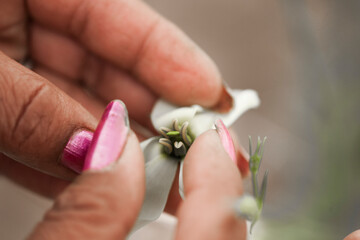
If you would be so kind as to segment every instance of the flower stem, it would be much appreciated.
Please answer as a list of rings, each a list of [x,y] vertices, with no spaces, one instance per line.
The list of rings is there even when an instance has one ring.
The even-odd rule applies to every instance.
[[[258,186],[257,177],[255,173],[253,172],[251,172],[252,180],[253,193],[255,198],[258,198]]]
[[[258,173],[262,160],[264,149],[264,144],[266,140],[266,137],[261,141],[260,137],[258,137],[257,145],[254,153],[252,153],[252,143],[250,135],[249,137],[249,154],[250,152],[249,166],[251,173],[251,177],[253,193],[256,203],[257,203],[258,213],[256,218],[252,219],[252,221],[250,233],[255,223],[260,215],[262,211],[263,206],[266,192],[267,183],[268,171],[266,171],[261,184],[261,186],[259,189],[258,181],[257,176],[258,178]]]

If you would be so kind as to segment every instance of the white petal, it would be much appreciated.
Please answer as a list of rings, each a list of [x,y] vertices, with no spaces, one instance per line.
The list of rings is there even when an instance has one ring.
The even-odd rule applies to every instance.
[[[145,141],[146,142],[141,143],[145,158],[146,189],[145,197],[142,208],[134,227],[132,231],[135,231],[145,225],[157,219],[163,211],[167,201],[168,195],[174,180],[178,166],[178,160],[174,159],[163,153],[162,149],[162,145],[158,143],[159,138],[155,137]]]
[[[176,106],[164,100],[160,99],[155,103],[155,104],[152,110],[151,115],[151,119],[153,118],[157,118],[169,112],[178,108],[178,106]]]
[[[186,107],[176,108],[168,112],[161,114],[157,114],[164,111],[157,109],[156,110],[155,112],[154,109],[151,115],[151,120],[154,127],[157,131],[160,127],[166,127],[171,128],[173,120],[176,119],[178,120],[180,125],[186,121],[190,121],[195,115],[199,108],[195,105],[194,106]],[[164,106],[164,108],[170,109],[168,105],[162,103],[156,108],[161,108],[159,107]]]
[[[256,91],[248,89],[249,90],[237,90],[227,89],[231,96],[233,97],[234,103],[233,109],[231,109],[229,113],[223,114],[217,114],[217,118],[221,118],[225,125],[229,127],[230,126],[245,112],[250,109],[258,107],[260,104],[260,100]]]
[[[182,160],[180,164],[179,177],[179,193],[182,199],[184,200],[185,198],[184,190],[183,177],[183,168],[184,160]]]
[[[217,116],[218,115],[213,112],[212,112],[209,111],[198,114],[196,114],[194,118],[190,121],[189,127],[190,135],[195,138],[202,134],[204,132],[210,129],[213,129],[214,127],[214,123],[216,119]]]

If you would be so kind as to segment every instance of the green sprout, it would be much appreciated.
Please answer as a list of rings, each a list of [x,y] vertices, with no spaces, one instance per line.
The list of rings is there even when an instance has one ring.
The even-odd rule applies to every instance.
[[[253,227],[259,218],[261,214],[264,203],[266,192],[268,176],[268,170],[266,170],[262,180],[261,186],[259,188],[258,179],[258,174],[259,170],[262,160],[264,150],[264,146],[266,139],[266,137],[261,141],[260,137],[258,137],[257,146],[254,153],[252,151],[252,143],[250,135],[249,137],[249,151],[250,157],[249,162],[249,166],[251,174],[252,187],[253,191],[253,196],[248,195],[244,195],[235,201],[235,210],[237,215],[251,222],[250,234],[252,231]]]
[[[262,161],[264,150],[264,148],[265,142],[267,138],[266,137],[261,141],[260,137],[258,137],[257,146],[254,153],[252,151],[252,140],[250,136],[249,137],[249,151],[250,157],[249,162],[249,166],[251,174],[253,193],[258,208],[258,212],[257,216],[253,217],[251,220],[251,227],[250,231],[251,233],[253,227],[260,216],[263,206],[265,199],[267,185],[268,175],[268,171],[267,169],[265,173],[260,187],[259,189],[258,180],[258,174],[260,166]]]

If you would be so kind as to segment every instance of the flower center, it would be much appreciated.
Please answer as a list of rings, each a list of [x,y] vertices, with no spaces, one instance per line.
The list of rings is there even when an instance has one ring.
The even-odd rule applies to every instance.
[[[188,132],[188,128],[189,122],[184,122],[180,127],[180,125],[177,119],[175,119],[172,124],[172,128],[162,127],[160,128],[160,132],[162,136],[163,137],[159,139],[159,143],[164,146],[164,151],[169,155],[176,156],[174,157],[181,158],[185,156],[187,151],[191,145],[193,140],[192,139],[189,135]]]

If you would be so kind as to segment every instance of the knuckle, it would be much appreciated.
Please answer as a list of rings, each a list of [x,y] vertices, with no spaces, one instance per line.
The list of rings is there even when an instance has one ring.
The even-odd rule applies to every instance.
[[[85,37],[86,32],[90,17],[92,6],[95,4],[88,1],[80,1],[73,11],[69,18],[68,23],[68,31],[81,39],[81,38]]]
[[[34,76],[28,73],[22,72],[19,75],[11,74],[11,71],[0,72],[0,115],[3,116],[0,120],[0,145],[10,149],[21,146],[35,133],[38,127],[42,124],[41,120],[43,115],[38,107],[37,100],[42,93],[46,88],[46,83],[39,81],[33,81]]]
[[[41,84],[27,91],[23,99],[18,104],[15,108],[16,109],[15,113],[11,118],[12,121],[10,131],[12,137],[19,146],[23,145],[36,131],[42,123],[41,119],[43,118],[43,115],[38,107],[36,103],[38,99],[45,87],[45,84]]]

